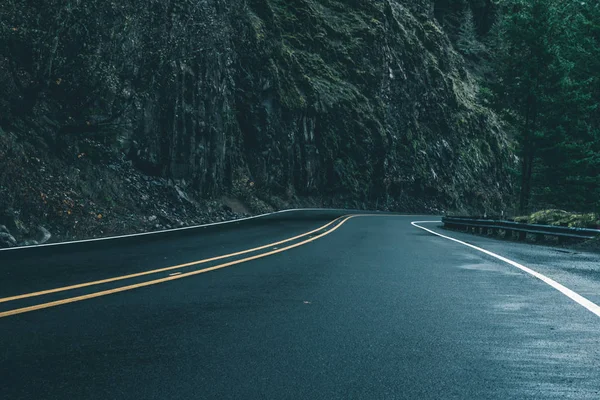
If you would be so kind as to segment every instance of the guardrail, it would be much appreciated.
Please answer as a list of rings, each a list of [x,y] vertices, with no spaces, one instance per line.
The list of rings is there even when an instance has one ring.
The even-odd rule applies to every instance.
[[[600,236],[600,229],[574,228],[561,226],[530,224],[521,223],[512,221],[466,217],[443,217],[442,220],[445,226],[451,229],[463,229],[470,232],[484,234],[499,235],[500,231],[505,231],[505,237],[513,237],[516,235],[519,240],[525,240],[528,234],[536,235],[536,238],[541,239],[545,236],[553,236],[558,238],[559,242],[568,239],[592,239]]]

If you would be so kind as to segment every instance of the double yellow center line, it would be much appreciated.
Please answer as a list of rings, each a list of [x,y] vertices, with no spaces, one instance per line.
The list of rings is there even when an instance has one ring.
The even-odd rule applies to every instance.
[[[0,298],[1,303],[66,291],[139,277],[147,275],[170,271],[237,256],[270,248],[297,240],[324,230],[337,223],[334,227],[322,233],[299,242],[277,249],[203,269],[197,270],[139,283],[64,299],[6,311],[0,313],[0,318],[76,302],[162,283],[192,276],[266,257],[298,247],[314,241],[335,231],[346,222],[357,215],[340,217],[312,231],[290,238],[258,247],[210,258],[173,266],[127,275],[62,287],[4,298]]]

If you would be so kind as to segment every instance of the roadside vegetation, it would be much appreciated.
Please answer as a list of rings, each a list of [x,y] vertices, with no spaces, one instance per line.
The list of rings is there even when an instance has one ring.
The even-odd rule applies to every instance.
[[[522,215],[543,209],[561,209],[583,212],[600,211],[600,1],[535,0],[436,0],[435,13],[453,40],[456,48],[470,64],[471,70],[481,80],[480,101],[495,110],[510,127],[520,165],[512,171],[515,184],[515,212]]]
[[[469,60],[484,82],[480,93],[483,101],[496,111],[512,128],[520,165],[513,173],[518,191],[515,208],[522,214],[541,209],[564,209],[584,212],[600,210],[600,3],[595,1],[534,0],[438,0],[440,13],[449,29],[455,32],[458,50]],[[444,11],[464,9],[460,14]]]
[[[514,219],[517,222],[536,224],[562,226],[577,228],[600,229],[600,214],[596,213],[577,213],[554,209],[550,209],[536,212],[530,215],[518,217]],[[589,240],[573,242],[567,242],[568,247],[578,250],[600,252],[600,237]]]
[[[527,216],[522,216],[515,218],[515,221],[523,223],[548,225],[563,226],[575,228],[581,228],[600,229],[600,215],[595,213],[574,213],[562,210],[553,209],[547,210],[539,211]]]

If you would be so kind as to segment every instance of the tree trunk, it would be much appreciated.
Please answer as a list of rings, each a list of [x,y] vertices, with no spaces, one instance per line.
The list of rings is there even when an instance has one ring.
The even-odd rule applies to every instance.
[[[535,152],[534,135],[537,113],[534,96],[530,95],[528,99],[523,144],[521,180],[520,200],[519,205],[521,214],[526,214],[529,210],[529,203],[531,195],[532,185],[532,180]]]
[[[524,214],[528,213],[529,209],[529,203],[531,195],[532,183],[532,178],[534,159],[534,153],[533,144],[529,143],[524,151],[522,163],[521,192],[520,190],[520,212]]]

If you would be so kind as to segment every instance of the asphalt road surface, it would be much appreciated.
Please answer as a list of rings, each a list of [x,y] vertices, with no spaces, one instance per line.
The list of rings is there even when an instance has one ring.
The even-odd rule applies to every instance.
[[[304,212],[174,235],[154,235],[146,238],[0,252],[0,399],[588,399],[600,399],[600,317],[541,280],[492,256],[415,227],[412,221],[438,221],[436,217],[383,215],[340,218],[326,213]],[[436,222],[418,224],[428,229],[479,246],[539,272],[588,299],[593,305],[600,304],[600,255],[495,240],[442,230]]]

